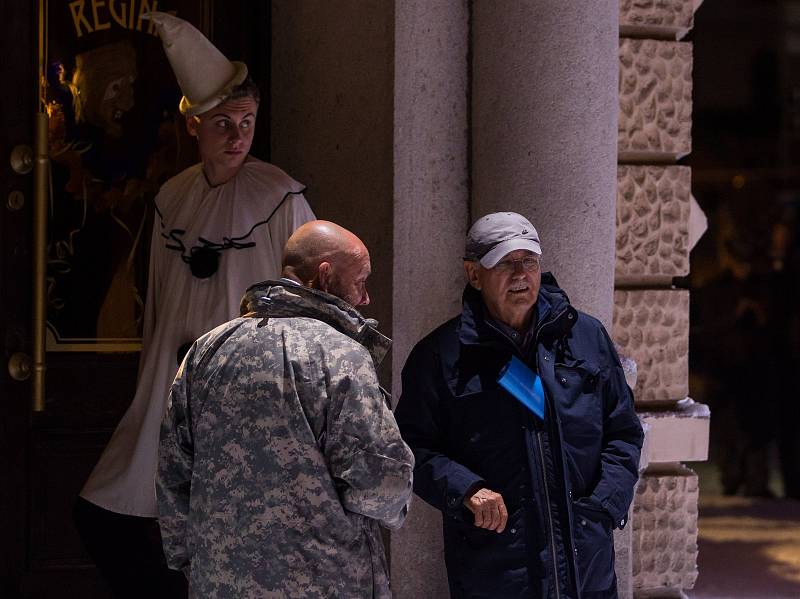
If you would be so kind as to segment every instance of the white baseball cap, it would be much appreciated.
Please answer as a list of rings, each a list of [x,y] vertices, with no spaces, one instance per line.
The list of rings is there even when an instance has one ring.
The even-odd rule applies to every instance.
[[[467,234],[464,259],[470,261],[478,261],[486,268],[492,268],[507,254],[516,250],[528,250],[538,255],[542,253],[538,233],[531,223],[522,215],[512,212],[498,212],[483,216],[474,223]]]

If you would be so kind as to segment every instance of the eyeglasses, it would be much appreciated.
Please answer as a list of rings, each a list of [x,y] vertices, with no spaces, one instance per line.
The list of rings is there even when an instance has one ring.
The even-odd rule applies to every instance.
[[[514,272],[517,263],[521,264],[523,270],[528,271],[537,271],[541,265],[538,257],[530,256],[519,259],[508,259],[502,260],[495,265],[492,269],[502,272]]]

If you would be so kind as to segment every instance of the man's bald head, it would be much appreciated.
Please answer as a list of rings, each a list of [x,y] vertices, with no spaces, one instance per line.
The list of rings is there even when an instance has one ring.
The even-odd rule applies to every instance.
[[[364,284],[371,271],[369,253],[362,241],[350,231],[332,222],[320,220],[315,220],[304,224],[295,231],[285,244],[282,266],[282,276],[292,279],[310,288],[319,289],[337,296],[354,306],[369,304],[369,298]]]

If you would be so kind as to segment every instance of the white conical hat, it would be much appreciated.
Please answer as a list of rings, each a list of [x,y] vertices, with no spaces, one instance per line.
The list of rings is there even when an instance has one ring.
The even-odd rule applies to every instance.
[[[242,83],[248,74],[247,66],[241,62],[228,60],[202,33],[187,21],[167,13],[154,11],[141,15],[155,23],[169,61],[183,94],[179,107],[181,113],[190,116],[201,114],[224,102],[233,87]]]

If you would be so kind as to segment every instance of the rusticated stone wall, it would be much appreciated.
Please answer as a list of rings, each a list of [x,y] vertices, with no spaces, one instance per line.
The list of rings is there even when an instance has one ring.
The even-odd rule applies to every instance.
[[[692,65],[692,48],[690,43],[661,41],[648,39],[623,39],[620,44],[620,105],[618,150],[620,161],[654,161],[677,160],[691,151]]]
[[[687,291],[664,289],[632,290],[616,289],[615,294],[615,306],[613,330],[614,339],[622,353],[631,357],[637,362],[637,384],[633,392],[638,406],[657,404],[673,406],[676,398],[685,398],[688,393],[688,367],[689,297]]]
[[[692,91],[692,43],[680,41],[693,25],[696,0],[620,0],[619,151],[614,315],[612,335],[620,350],[636,362],[638,375],[634,392],[636,404],[648,432],[642,462],[643,469],[632,512],[632,567],[629,587],[620,585],[620,597],[681,596],[694,585],[697,575],[697,476],[679,461],[707,459],[709,412],[688,398],[689,291],[673,288],[673,277],[688,275],[692,235],[690,228],[692,208],[690,168],[674,164],[691,151]]]
[[[698,477],[688,467],[679,472],[667,474],[652,474],[643,478],[638,485],[633,512],[633,574],[637,584],[647,589],[692,589],[697,577],[697,507],[699,494]]]
[[[623,279],[636,279],[643,277],[665,276],[669,277],[684,276],[689,273],[689,223],[691,188],[691,169],[681,166],[648,166],[620,165],[618,171],[616,258],[615,278],[618,284]]]

